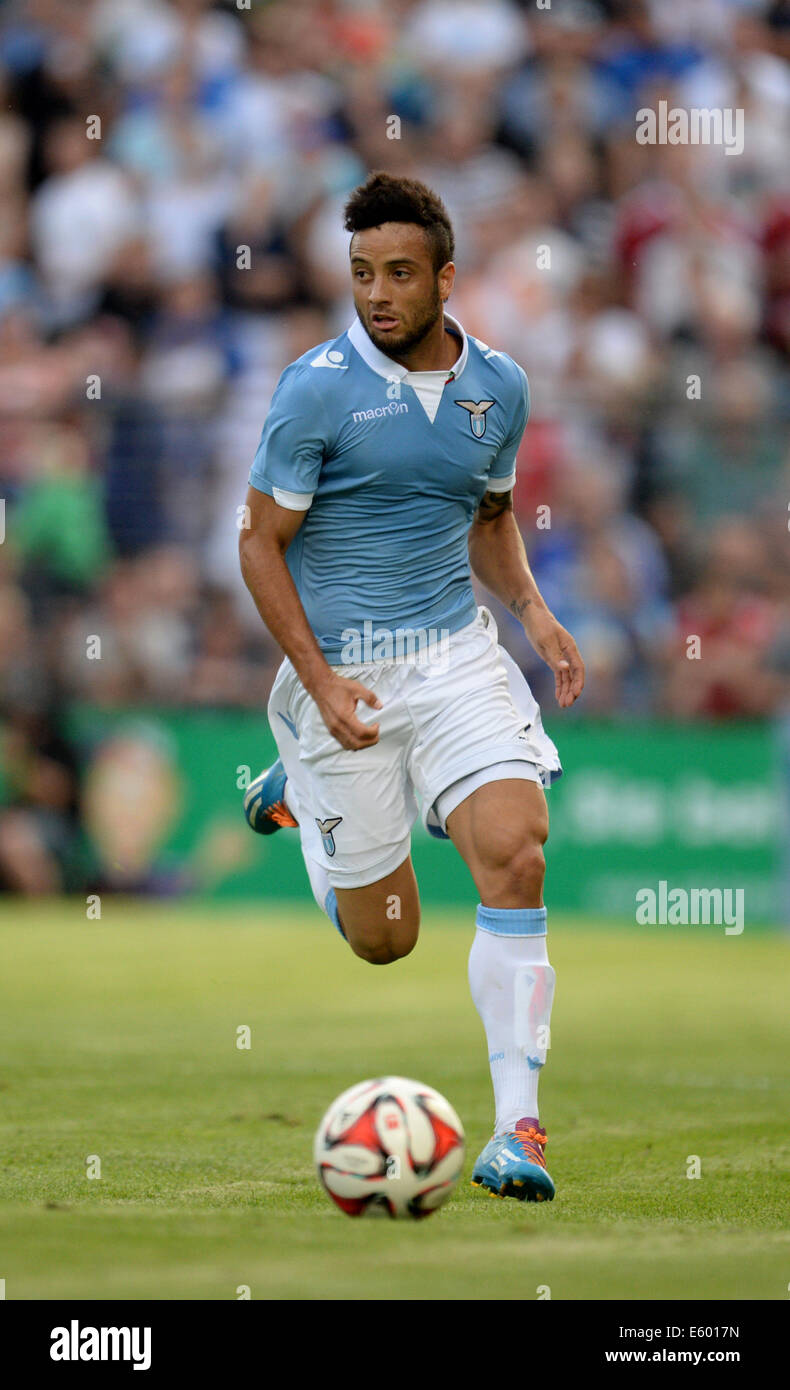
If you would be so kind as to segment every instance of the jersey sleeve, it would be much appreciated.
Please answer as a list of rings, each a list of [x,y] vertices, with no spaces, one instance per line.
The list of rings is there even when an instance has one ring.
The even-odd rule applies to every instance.
[[[275,390],[249,477],[250,485],[274,498],[278,504],[290,510],[305,511],[311,507],[327,445],[326,413],[319,395],[304,376],[288,368],[282,375]]]
[[[493,492],[505,492],[513,489],[516,478],[516,457],[529,415],[530,405],[529,385],[526,375],[520,366],[516,364],[519,380],[519,393],[513,409],[513,423],[491,467],[487,484],[487,490]]]

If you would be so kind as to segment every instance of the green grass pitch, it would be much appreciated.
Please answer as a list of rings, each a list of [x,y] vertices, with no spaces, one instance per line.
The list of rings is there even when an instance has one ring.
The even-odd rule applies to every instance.
[[[464,914],[426,911],[421,940],[412,957],[383,968],[357,960],[313,906],[222,910],[175,904],[143,905],[105,899],[102,921],[87,921],[81,904],[6,904],[0,912],[0,1268],[7,1299],[235,1299],[243,1285],[254,1299],[421,1299],[536,1300],[547,1285],[552,1299],[787,1299],[790,1282],[790,1061],[787,977],[790,940],[762,934],[726,938],[721,928],[617,928],[550,915],[550,955],[558,976],[549,1059],[541,1080],[541,1117],[549,1131],[548,1165],[559,1190],[553,1204],[529,1205],[491,1199],[469,1184],[472,1162],[491,1132],[491,1096],[482,1028],[467,993],[466,964],[473,926]],[[461,1114],[468,1135],[465,1174],[447,1206],[423,1223],[351,1220],[335,1209],[318,1186],[310,1158],[315,1125],[335,1094],[360,1079],[388,1072],[413,1076],[443,1091]],[[252,1029],[249,1051],[235,1046],[241,1024]],[[101,1178],[87,1177],[89,1155],[100,1157]],[[692,1155],[701,1161],[701,1177],[686,1177]]]

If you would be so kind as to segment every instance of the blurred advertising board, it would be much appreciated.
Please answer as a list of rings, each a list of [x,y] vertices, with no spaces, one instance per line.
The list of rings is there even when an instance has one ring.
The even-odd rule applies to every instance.
[[[743,890],[748,923],[782,924],[786,917],[782,892],[787,836],[781,735],[773,726],[757,722],[721,725],[611,724],[553,719],[546,726],[560,749],[565,773],[548,794],[551,828],[547,851],[546,902],[557,910],[635,922],[635,895],[646,888]],[[91,856],[109,868],[136,874],[144,892],[199,892],[214,898],[258,898],[264,915],[268,899],[309,897],[297,836],[286,831],[267,838],[252,836],[243,821],[240,802],[247,781],[277,756],[266,716],[237,711],[110,711],[81,707],[70,712],[69,725],[83,758],[83,819]],[[418,821],[413,835],[413,854],[424,904],[476,902],[475,886],[449,844],[427,837]]]

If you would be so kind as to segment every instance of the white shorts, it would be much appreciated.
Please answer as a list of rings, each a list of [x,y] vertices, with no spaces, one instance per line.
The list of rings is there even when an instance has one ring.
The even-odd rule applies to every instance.
[[[446,829],[446,817],[479,785],[506,777],[523,777],[547,787],[562,771],[557,750],[543,729],[539,708],[526,680],[508,653],[498,645],[496,623],[487,608],[480,608],[474,621],[450,636],[445,660],[431,664],[410,658],[331,668],[340,674],[360,681],[381,699],[380,711],[360,702],[356,712],[362,723],[380,723],[379,741],[368,749],[345,750],[327,730],[314,699],[306,692],[289,659],[284,660],[275,679],[268,706],[269,719],[297,804],[303,850],[310,860],[324,864],[335,889],[366,886],[388,875],[407,858],[420,798],[425,827],[440,836]]]

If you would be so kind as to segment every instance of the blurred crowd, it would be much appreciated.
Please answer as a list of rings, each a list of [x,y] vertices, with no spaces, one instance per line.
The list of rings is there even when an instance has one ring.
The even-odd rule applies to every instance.
[[[405,0],[7,0],[0,10],[0,450],[5,533],[0,550],[0,712],[6,733],[5,801],[43,806],[57,835],[77,804],[75,761],[50,713],[68,703],[263,708],[279,658],[238,576],[237,529],[249,468],[276,379],[287,362],[348,326],[353,318],[341,208],[351,189],[375,167],[422,178],[443,196],[456,228],[458,277],[450,308],[469,332],[512,355],[530,375],[533,411],[518,463],[517,512],[538,584],[586,657],[588,688],[572,716],[723,718],[772,714],[786,701],[790,666],[790,377],[790,2],[776,0]],[[746,147],[737,156],[713,145],[642,145],[635,140],[636,110],[669,106],[743,109]],[[552,684],[514,621],[499,607],[500,632],[550,711]],[[21,859],[6,820],[0,828],[0,882]]]

